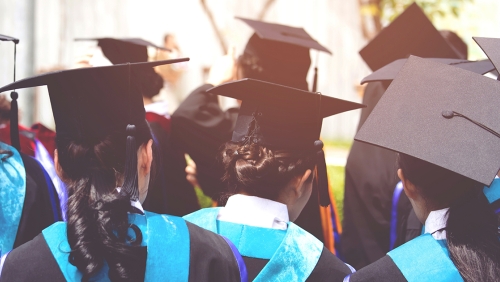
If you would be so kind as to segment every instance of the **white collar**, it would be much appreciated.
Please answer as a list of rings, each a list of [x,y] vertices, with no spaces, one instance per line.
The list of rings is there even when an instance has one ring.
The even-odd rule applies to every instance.
[[[443,229],[446,228],[446,224],[448,217],[448,212],[449,208],[445,208],[440,210],[431,211],[425,222],[425,233],[433,234],[431,235],[437,240],[442,240],[446,239],[446,230]]]
[[[168,110],[168,102],[166,101],[159,101],[144,106],[146,112],[149,112],[157,114],[164,117],[169,118],[170,116]]]
[[[258,197],[238,194],[230,196],[225,207],[221,208],[217,218],[218,220],[253,226],[267,228],[286,230],[289,219],[288,210],[286,205],[278,202]]]

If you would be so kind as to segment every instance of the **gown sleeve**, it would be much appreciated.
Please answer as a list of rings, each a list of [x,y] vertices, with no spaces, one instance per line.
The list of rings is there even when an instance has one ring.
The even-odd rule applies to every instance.
[[[26,155],[22,154],[21,155],[26,171],[26,193],[20,222],[14,244],[15,248],[35,238],[41,231],[55,222],[61,220],[61,214],[59,200],[57,193],[53,184],[41,165],[34,159]]]
[[[223,173],[223,167],[217,164],[216,157],[220,148],[225,142],[230,141],[238,113],[238,109],[231,109],[224,111],[220,108],[217,96],[205,92],[213,86],[206,83],[195,90],[183,101],[172,115],[172,141],[192,157],[197,166],[197,179],[201,187],[205,193],[215,199],[218,197],[223,188],[221,180]]]
[[[315,268],[312,272],[306,281],[310,282],[317,281],[341,281],[348,275],[352,273],[349,267],[333,254],[329,250],[324,247],[321,254],[320,258]]]
[[[61,281],[65,281],[64,277],[45,240],[41,233],[32,240],[11,251],[7,256],[0,274],[0,282],[17,281],[21,282],[26,281],[52,281],[56,282]]]
[[[382,281],[389,282],[402,282],[407,281],[399,269],[390,257],[386,255],[380,259],[373,263],[365,267],[350,275],[348,279],[343,281],[354,282]]]
[[[223,238],[216,234],[201,228],[191,223],[186,222],[190,235],[190,258],[189,281],[241,281],[237,262],[232,251],[229,246]]]

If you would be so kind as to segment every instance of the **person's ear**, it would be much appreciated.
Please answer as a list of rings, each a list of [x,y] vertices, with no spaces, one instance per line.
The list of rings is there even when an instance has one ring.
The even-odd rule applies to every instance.
[[[142,175],[146,175],[150,173],[151,171],[152,162],[153,158],[152,147],[153,141],[151,138],[147,143],[146,145],[141,146],[139,151],[138,154],[138,161],[139,171],[140,171]]]
[[[63,175],[64,175],[62,168],[58,160],[58,151],[56,148],[54,151],[54,164],[56,172],[56,173],[61,180],[63,179]]]
[[[311,177],[312,171],[311,169],[307,169],[304,173],[299,179],[297,184],[294,189],[296,191],[294,191],[297,196],[297,198],[299,198],[305,193],[308,186],[306,185],[305,185]]]
[[[417,197],[417,193],[415,185],[412,183],[406,178],[402,169],[398,169],[397,174],[401,181],[402,182],[405,193],[410,199],[414,199]]]

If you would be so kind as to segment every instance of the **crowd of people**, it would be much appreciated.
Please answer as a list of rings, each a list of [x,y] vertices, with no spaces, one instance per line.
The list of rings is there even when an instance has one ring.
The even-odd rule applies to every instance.
[[[312,82],[306,81],[311,64],[310,49],[331,53],[301,28],[241,18],[254,31],[240,57],[231,50],[212,65],[205,83],[191,92],[171,114],[157,96],[166,87],[174,87],[188,58],[183,58],[172,34],[165,36],[164,48],[138,38],[92,38],[104,58],[87,60],[77,68],[41,74],[0,87],[0,93],[10,93],[11,101],[0,96],[0,281],[496,281],[500,280],[500,182],[497,177],[500,167],[500,78],[500,38],[473,38],[489,59],[478,61],[467,61],[467,45],[452,31],[436,29],[416,3],[411,5],[359,52],[373,72],[361,82],[367,83],[362,104],[336,98],[316,91],[316,73]],[[345,169],[344,219],[341,225],[333,198],[320,134],[323,118],[358,109],[362,114]],[[56,131],[38,123],[29,128],[18,124],[17,89],[47,85]],[[195,185],[213,200],[213,207],[200,208]],[[218,96],[238,99],[238,107],[222,110]],[[0,35],[0,44],[23,44],[14,37]],[[153,59],[148,53],[148,47],[157,50]]]

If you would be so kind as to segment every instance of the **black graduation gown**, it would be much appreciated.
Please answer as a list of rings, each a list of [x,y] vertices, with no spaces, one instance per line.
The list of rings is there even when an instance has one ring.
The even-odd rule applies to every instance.
[[[158,122],[149,122],[152,131],[159,146],[159,152],[158,153],[161,157],[156,164],[157,169],[155,178],[151,184],[146,198],[143,205],[146,210],[162,214],[169,214],[178,216],[182,216],[200,209],[198,202],[193,186],[187,181],[185,172],[186,162],[184,158],[184,154],[170,143],[168,134]]]
[[[360,142],[354,141],[346,163],[343,231],[341,241],[341,249],[347,263],[358,269],[367,265],[384,256],[389,249],[389,239],[391,206],[393,191],[399,180],[396,173],[397,169],[396,159],[397,154],[389,150]],[[367,85],[362,103],[368,106],[362,110],[358,130],[362,125],[388,87],[388,83],[374,82]]]
[[[311,281],[309,282],[318,281],[342,281],[345,277],[351,273],[350,269],[328,250],[324,247],[318,262],[316,266],[306,281]],[[265,259],[261,259],[242,256],[246,266],[248,274],[248,281],[253,281],[258,274],[259,274],[269,261]]]
[[[191,156],[197,167],[197,179],[205,194],[217,201],[226,191],[221,179],[224,173],[224,169],[217,160],[218,153],[222,145],[227,141],[231,140],[239,109],[234,108],[224,111],[220,108],[217,96],[205,92],[213,86],[209,84],[205,84],[196,89],[183,101],[172,115],[172,142]],[[322,229],[318,197],[312,196],[295,223],[313,235],[320,240],[324,242],[324,237]],[[317,195],[315,191],[312,192]]]
[[[229,246],[223,238],[213,233],[187,222],[190,238],[190,256],[189,281],[240,281],[240,276],[234,255]],[[15,281],[66,281],[42,234],[40,234],[32,240],[9,253],[5,261],[2,272],[0,275],[0,282]],[[168,276],[164,278],[168,281]]]
[[[13,248],[15,248],[35,238],[41,231],[55,222],[62,220],[59,199],[54,186],[47,174],[44,170],[40,163],[31,157],[21,153],[21,157],[23,161],[26,172],[26,193],[21,218]]]
[[[175,145],[183,149],[193,160],[196,164],[197,168],[197,179],[205,194],[217,200],[222,192],[223,192],[221,178],[224,172],[223,168],[216,160],[220,148],[223,144],[231,139],[232,134],[238,114],[238,109],[235,108],[224,111],[220,108],[217,95],[207,93],[205,92],[213,86],[209,84],[205,84],[196,89],[183,101],[172,115],[171,119],[172,141]]]
[[[395,282],[402,282],[407,280],[404,276],[400,270],[389,256],[385,256],[373,263],[365,267],[359,271],[351,275],[348,282],[370,282],[374,281]]]

